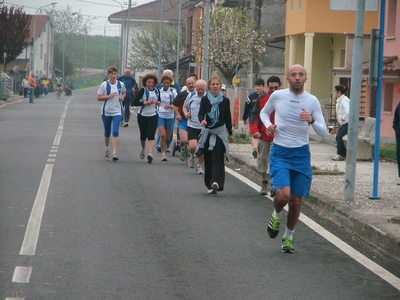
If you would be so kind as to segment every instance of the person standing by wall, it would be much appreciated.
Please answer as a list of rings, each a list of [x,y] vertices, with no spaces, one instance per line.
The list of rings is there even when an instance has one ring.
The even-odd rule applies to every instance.
[[[272,94],[260,114],[261,119],[267,129],[267,135],[275,134],[274,143],[272,147],[270,159],[271,163],[270,170],[276,194],[274,198],[274,209],[267,230],[270,237],[275,238],[279,232],[280,224],[283,219],[283,209],[288,203],[287,225],[282,241],[282,253],[294,253],[293,235],[300,215],[302,197],[309,195],[312,179],[311,155],[310,151],[308,130],[310,125],[320,137],[327,135],[328,131],[322,112],[319,100],[314,96],[304,90],[304,85],[307,79],[306,69],[300,65],[293,65],[288,69],[287,76],[289,88],[276,91]],[[270,116],[275,111],[275,124],[271,123]]]
[[[400,102],[399,102],[395,110],[393,122],[393,128],[395,132],[396,142],[396,154],[398,170],[398,176],[400,179]],[[400,91],[400,86],[395,89],[398,91]],[[400,181],[396,184],[399,185],[400,185]]]
[[[104,101],[101,111],[101,114],[104,127],[105,147],[105,154],[104,158],[109,161],[110,157],[110,149],[109,147],[111,131],[113,136],[113,161],[117,161],[118,157],[117,153],[119,141],[119,127],[122,120],[123,104],[126,92],[126,89],[123,83],[117,80],[118,74],[118,69],[115,67],[111,67],[107,70],[108,74],[109,80],[103,82],[100,86],[97,92],[98,97],[97,98],[98,101]]]
[[[345,94],[348,90],[348,88],[342,85],[336,85],[334,91],[336,98],[336,117],[340,127],[336,135],[337,149],[337,155],[331,158],[335,161],[344,161],[346,156],[346,148],[344,143],[343,138],[348,132],[348,128],[350,100]]]
[[[201,124],[203,126],[199,140],[199,145],[195,155],[199,156],[204,153],[204,180],[205,184],[208,189],[207,193],[211,194],[215,194],[219,191],[224,190],[225,174],[224,156],[229,157],[229,146],[226,132],[228,131],[229,137],[229,142],[233,142],[232,127],[232,120],[230,108],[230,102],[228,98],[224,97],[221,91],[222,83],[220,77],[213,77],[208,80],[208,87],[209,91],[201,99],[200,107],[198,117]]]
[[[130,112],[130,107],[132,104],[134,95],[138,88],[138,86],[135,79],[131,76],[131,71],[128,67],[124,70],[124,74],[118,77],[118,80],[124,83],[125,86],[127,91],[125,96],[124,103],[124,114],[123,127],[128,127],[128,125],[130,118],[131,113]]]

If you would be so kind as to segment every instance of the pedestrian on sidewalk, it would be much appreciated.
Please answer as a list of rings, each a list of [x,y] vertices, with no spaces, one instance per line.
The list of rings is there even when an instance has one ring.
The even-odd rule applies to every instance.
[[[124,101],[124,114],[123,127],[128,127],[128,125],[130,118],[131,113],[130,112],[130,107],[131,107],[134,95],[138,88],[138,86],[135,79],[131,76],[131,70],[128,68],[126,68],[123,75],[119,76],[118,79],[119,81],[123,82],[126,88],[126,93]]]
[[[309,195],[312,179],[311,156],[309,144],[308,127],[312,126],[316,133],[321,136],[327,136],[328,130],[322,112],[319,100],[314,96],[304,90],[304,85],[307,80],[307,73],[304,67],[296,64],[289,68],[286,79],[289,83],[289,88],[276,91],[272,94],[260,114],[262,121],[266,127],[268,135],[275,134],[274,141],[271,151],[270,161],[271,161],[270,171],[276,193],[274,200],[274,211],[271,217],[267,230],[270,237],[275,238],[279,232],[280,224],[283,219],[283,209],[288,203],[287,225],[282,241],[282,253],[294,253],[293,235],[300,214],[302,197]],[[271,123],[270,116],[275,110],[275,124]]]
[[[22,80],[23,92],[24,98],[28,98],[28,92],[30,85],[29,87],[29,83],[28,76],[27,76]]]
[[[227,136],[226,132],[228,131],[229,137],[229,142],[233,142],[232,127],[232,122],[229,99],[223,96],[221,89],[222,83],[220,77],[213,77],[208,80],[208,87],[209,91],[201,99],[200,108],[198,116],[200,122],[203,127],[201,133],[199,140],[199,145],[196,151],[196,156],[204,155],[204,181],[209,194],[214,194],[224,189],[225,175],[224,157],[229,157],[229,149]]]
[[[264,92],[265,81],[261,78],[256,80],[255,85],[255,91],[248,96],[245,103],[244,112],[242,117],[244,125],[245,125],[247,130],[251,133],[250,125],[248,121],[250,114],[256,103],[261,94],[265,93]],[[252,154],[254,158],[257,158],[258,139],[257,139],[252,136],[251,135]]]
[[[340,127],[336,135],[337,149],[337,155],[331,158],[335,161],[344,161],[346,157],[346,148],[344,143],[343,138],[348,132],[348,128],[350,100],[345,94],[348,90],[347,86],[340,85],[336,85],[334,93],[336,97],[336,117]]]
[[[36,82],[34,73],[33,72],[30,74],[29,81],[29,103],[34,103],[33,98],[34,100],[34,93],[36,86]]]
[[[157,101],[159,93],[159,91],[156,87],[158,80],[157,76],[154,74],[146,74],[142,79],[142,83],[144,87],[139,90],[134,99],[134,106],[142,106],[138,112],[137,119],[140,131],[140,143],[141,145],[140,158],[144,160],[145,154],[145,150],[146,140],[148,140],[148,149],[147,162],[152,164],[153,158],[153,153],[155,149],[155,133],[157,129],[158,121],[157,107],[161,103]]]
[[[270,166],[270,150],[273,144],[274,136],[273,134],[267,135],[265,126],[262,122],[260,118],[260,113],[263,108],[267,102],[272,93],[280,88],[281,82],[280,78],[276,76],[272,76],[268,78],[267,83],[268,92],[263,94],[259,97],[250,114],[249,120],[251,132],[253,138],[258,140],[257,167],[258,172],[262,175],[262,187],[260,191],[260,195],[267,195],[269,188],[269,184],[272,188],[272,180],[270,178],[269,170]],[[274,119],[274,111],[270,116],[270,120],[272,124],[275,124]],[[271,197],[274,197],[274,191],[275,190],[271,189],[270,193]]]
[[[400,102],[399,102],[395,110],[393,122],[393,128],[395,132],[396,142],[396,154],[398,170],[398,176],[400,179]],[[396,91],[400,91],[400,86],[396,88]],[[400,185],[400,181],[396,184],[399,185]]]
[[[110,157],[110,147],[109,149],[111,131],[113,136],[113,161],[118,161],[118,155],[117,155],[119,140],[119,127],[122,120],[123,108],[123,103],[126,93],[126,89],[123,83],[117,80],[118,74],[118,69],[115,67],[110,67],[107,72],[109,80],[102,82],[97,92],[97,100],[105,102],[102,104],[101,114],[104,127],[105,149],[105,154],[104,158],[109,161]]]

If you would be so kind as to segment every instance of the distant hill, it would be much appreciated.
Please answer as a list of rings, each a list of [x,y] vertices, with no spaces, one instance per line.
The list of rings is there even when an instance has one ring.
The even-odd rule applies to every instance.
[[[86,40],[86,67],[89,68],[101,69],[106,68],[110,66],[109,62],[112,61],[112,64],[119,60],[119,37],[115,37],[96,35],[95,36],[87,35]],[[74,38],[74,42],[70,45],[72,55],[69,57],[75,69],[84,69],[85,51],[85,36],[81,35]]]

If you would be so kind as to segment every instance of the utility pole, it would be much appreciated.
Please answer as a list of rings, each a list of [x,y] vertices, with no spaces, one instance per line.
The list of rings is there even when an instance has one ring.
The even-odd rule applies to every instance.
[[[348,137],[346,159],[345,175],[344,196],[344,201],[354,201],[355,181],[357,156],[358,144],[358,136],[359,114],[361,92],[362,76],[363,53],[364,37],[364,27],[365,5],[366,0],[357,0],[356,24],[356,28],[354,40],[354,47],[352,61],[351,90],[352,94],[350,103]]]
[[[209,72],[208,68],[209,64],[209,41],[210,21],[210,10],[211,2],[212,1],[208,0],[206,2],[206,16],[205,33],[204,48],[203,67],[203,74],[202,79],[206,81],[208,80],[208,76]]]
[[[161,14],[160,23],[159,42],[159,48],[158,67],[158,71],[157,75],[160,79],[161,75],[161,71],[162,55],[162,49],[163,35],[163,31],[164,13],[164,0],[161,0]]]

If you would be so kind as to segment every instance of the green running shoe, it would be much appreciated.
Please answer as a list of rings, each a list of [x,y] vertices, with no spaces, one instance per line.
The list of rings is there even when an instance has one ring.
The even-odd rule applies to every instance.
[[[283,237],[282,242],[282,253],[293,253],[294,251],[294,245],[293,247],[294,242],[292,238],[287,237]]]
[[[279,231],[280,223],[282,222],[283,218],[277,218],[273,215],[272,214],[267,230],[268,233],[271,238],[275,238],[278,235]]]

